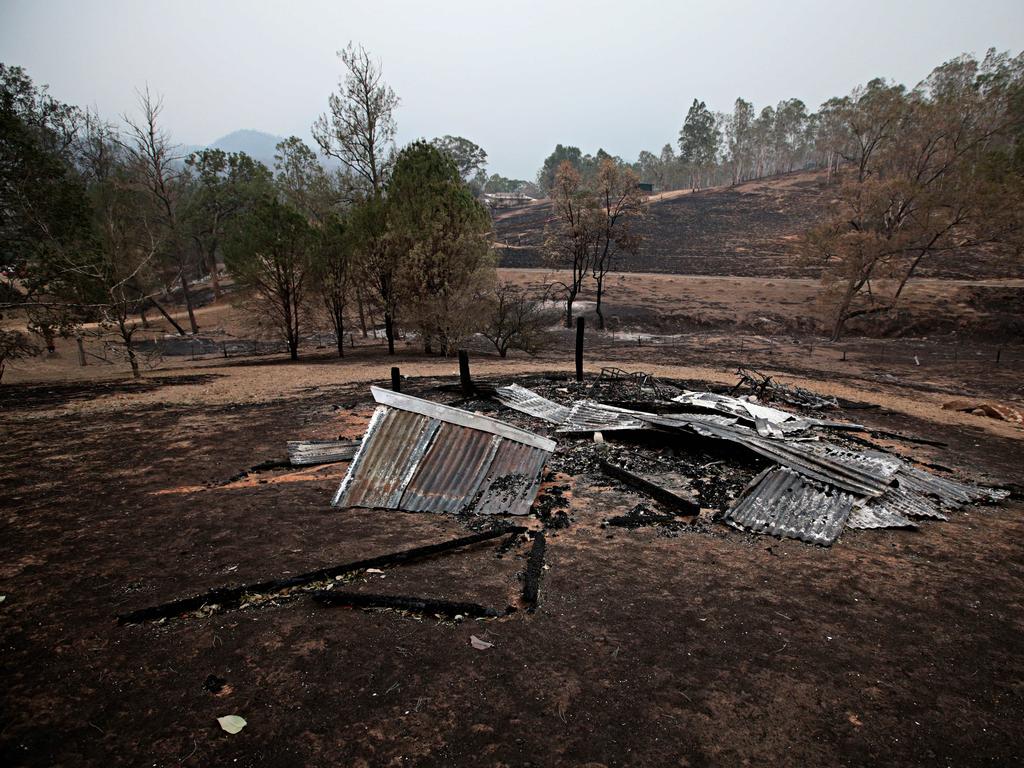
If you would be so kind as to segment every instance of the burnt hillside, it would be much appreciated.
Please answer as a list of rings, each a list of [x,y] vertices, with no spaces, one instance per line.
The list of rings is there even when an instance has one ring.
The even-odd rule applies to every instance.
[[[800,263],[799,244],[801,235],[825,216],[833,196],[821,173],[802,173],[743,184],[734,188],[717,188],[691,193],[671,193],[663,199],[654,198],[649,206],[649,216],[644,225],[645,243],[638,256],[624,258],[617,268],[622,271],[682,274],[781,277],[814,277],[818,274],[814,266]],[[517,209],[495,213],[495,230],[503,267],[544,267],[542,249],[545,227],[552,210],[549,202],[543,201]],[[923,276],[960,278],[1024,276],[1024,269],[982,252],[954,257],[936,256],[919,272]]]

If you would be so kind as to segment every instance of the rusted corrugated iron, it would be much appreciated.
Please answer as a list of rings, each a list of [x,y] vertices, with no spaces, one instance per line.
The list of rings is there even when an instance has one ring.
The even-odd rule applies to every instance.
[[[796,539],[829,547],[842,532],[856,500],[853,495],[803,477],[799,474],[783,467],[773,467],[761,473],[748,487],[723,518],[731,524],[746,531]]]
[[[375,387],[371,390],[379,406],[372,417],[359,450],[333,500],[333,505],[454,513],[465,512],[484,514],[527,514],[538,489],[541,469],[556,445],[553,441],[491,418]]]
[[[512,385],[496,388],[497,399],[505,406],[529,415],[560,425],[566,422],[570,413],[570,409],[538,394],[527,388],[512,383]]]
[[[287,448],[290,463],[296,466],[311,465],[343,461],[349,461],[354,457],[359,445],[359,440],[337,440],[335,441],[288,441]]]

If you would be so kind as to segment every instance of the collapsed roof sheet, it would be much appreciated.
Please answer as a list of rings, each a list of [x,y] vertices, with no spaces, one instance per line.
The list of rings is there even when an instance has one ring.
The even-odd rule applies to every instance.
[[[709,392],[687,391],[676,397],[672,398],[673,402],[702,408],[740,417],[751,421],[762,419],[772,424],[780,424],[785,421],[800,418],[793,414],[777,409],[732,397]]]
[[[593,401],[585,400],[573,404],[568,419],[557,431],[562,432],[591,432],[621,430],[635,430],[650,429],[649,425],[636,416],[636,412],[605,405]]]
[[[725,514],[724,519],[736,527],[753,532],[797,539],[829,547],[841,533],[856,501],[853,495],[806,479],[784,467],[773,467],[761,473],[748,487],[730,510]]]
[[[497,398],[504,406],[556,424],[563,424],[569,419],[570,409],[546,398],[524,387],[512,383],[512,385],[496,388]]]
[[[695,419],[689,414],[658,415],[642,414],[644,420],[664,427],[693,430],[701,435],[735,442],[777,463],[799,472],[809,478],[833,485],[854,494],[873,497],[881,495],[892,481],[899,464],[895,460],[888,463],[875,459],[865,458],[827,443],[801,442],[763,438],[754,431],[738,425],[723,425]]]
[[[995,502],[1003,500],[1009,495],[1009,491],[1002,489],[993,489],[969,485],[933,474],[913,466],[904,463],[900,470],[899,484],[909,491],[934,497],[939,500],[941,505],[950,508],[957,508],[965,504],[977,501],[988,501]]]
[[[842,429],[864,429],[861,425],[805,417],[744,399],[708,392],[687,391],[671,400],[680,404],[730,415],[753,423],[758,434],[764,437],[782,437],[818,426]]]
[[[527,514],[539,487],[541,470],[556,445],[553,441],[491,418],[374,387],[370,388],[379,406],[371,419],[359,449],[331,504],[336,507],[352,506],[438,512],[469,512],[481,514]]]
[[[871,506],[855,506],[847,520],[846,527],[858,529],[893,528],[916,528],[917,524],[912,520],[888,509],[883,506],[869,505]]]

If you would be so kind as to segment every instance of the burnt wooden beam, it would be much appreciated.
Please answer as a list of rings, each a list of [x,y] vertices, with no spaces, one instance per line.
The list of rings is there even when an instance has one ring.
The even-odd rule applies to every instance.
[[[473,395],[473,385],[470,373],[468,350],[458,350],[460,385],[463,394],[467,397]]]
[[[319,590],[313,593],[313,598],[322,605],[362,608],[389,608],[415,612],[429,615],[438,614],[453,617],[458,615],[475,618],[494,618],[503,616],[506,612],[475,603],[450,601],[428,598],[358,593],[336,590]]]
[[[217,605],[223,608],[237,607],[246,594],[265,594],[279,592],[333,578],[340,575],[370,568],[399,565],[441,554],[506,535],[518,534],[527,530],[520,525],[483,532],[438,543],[390,553],[366,559],[319,569],[291,577],[229,587],[216,588],[205,593],[130,612],[118,616],[119,625],[169,618],[200,609],[208,605]]]
[[[599,463],[602,471],[606,475],[622,482],[650,496],[656,500],[677,509],[682,515],[697,515],[701,509],[699,503],[692,498],[675,493],[625,469],[601,459]]]
[[[584,339],[585,324],[584,317],[578,316],[576,322],[575,360],[575,377],[577,382],[583,382],[583,361]]]
[[[534,534],[533,545],[529,554],[524,579],[523,600],[529,613],[535,612],[538,603],[540,579],[543,571],[546,543],[544,531],[539,531]]]

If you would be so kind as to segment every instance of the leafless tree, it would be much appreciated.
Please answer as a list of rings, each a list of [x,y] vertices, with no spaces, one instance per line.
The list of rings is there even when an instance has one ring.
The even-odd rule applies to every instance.
[[[179,204],[182,198],[185,176],[184,159],[159,122],[163,106],[162,98],[151,94],[148,87],[138,94],[142,118],[138,120],[124,116],[128,134],[121,144],[129,155],[137,183],[149,195],[164,230],[162,250],[173,266],[180,284],[188,313],[191,331],[195,334],[198,330],[189,287],[189,280],[191,265],[191,250],[185,247],[179,220]]]

